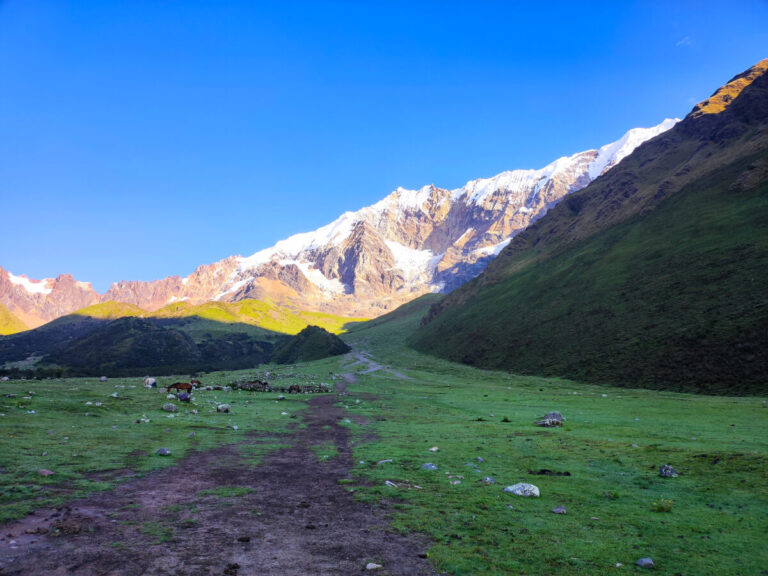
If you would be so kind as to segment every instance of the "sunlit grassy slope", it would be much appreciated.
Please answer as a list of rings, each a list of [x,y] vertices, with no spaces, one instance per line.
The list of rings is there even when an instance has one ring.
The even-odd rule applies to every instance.
[[[269,302],[248,299],[236,302],[209,302],[198,305],[192,305],[185,302],[174,303],[154,312],[151,316],[159,318],[197,318],[228,324],[240,323],[259,327],[269,331],[287,334],[296,334],[308,325],[316,325],[324,328],[330,332],[338,334],[344,330],[344,325],[357,319],[337,316],[323,313],[289,309]]]
[[[366,427],[350,425],[359,438],[354,451],[355,474],[366,480],[354,489],[363,500],[383,499],[396,503],[395,525],[402,530],[426,532],[434,541],[429,557],[439,570],[452,574],[524,574],[579,575],[635,573],[634,561],[647,556],[654,559],[657,574],[737,575],[762,573],[768,565],[768,552],[763,544],[768,530],[768,410],[765,399],[757,397],[728,398],[598,386],[554,378],[526,377],[495,371],[485,371],[423,355],[402,345],[403,337],[414,329],[434,297],[409,304],[411,314],[398,313],[351,330],[344,338],[359,351],[367,351],[384,369],[366,374],[368,366],[350,358],[342,369],[358,373],[344,402],[354,422],[366,418]],[[503,487],[519,482],[531,482],[541,489],[541,498],[527,499],[503,493]],[[562,412],[568,420],[562,428],[547,429],[534,426],[533,422],[552,409]],[[671,464],[680,473],[678,478],[660,478],[658,471],[661,464]],[[426,462],[436,463],[437,472],[419,469]],[[556,506],[565,506],[565,516],[551,513]],[[489,475],[497,484],[485,484],[481,480]],[[384,485],[386,479],[397,484],[397,489]],[[559,475],[539,475],[543,469]]]
[[[8,310],[9,309],[0,303],[0,335],[6,335],[21,332],[28,329],[28,327],[21,320]]]

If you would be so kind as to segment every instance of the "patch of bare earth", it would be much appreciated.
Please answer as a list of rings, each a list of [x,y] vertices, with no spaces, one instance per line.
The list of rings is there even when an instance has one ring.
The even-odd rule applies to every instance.
[[[335,405],[336,394],[313,397],[303,420],[307,427],[296,430],[292,437],[278,439],[292,447],[269,453],[256,468],[245,460],[237,444],[191,455],[177,465],[122,484],[113,490],[73,502],[59,510],[42,510],[20,521],[0,527],[0,575],[162,575],[185,576],[307,575],[364,573],[369,561],[383,566],[369,574],[435,575],[424,555],[428,542],[419,536],[401,536],[391,529],[385,505],[360,503],[337,481],[349,477],[352,464],[348,430],[338,424],[345,412]],[[198,494],[221,486],[250,488],[250,493],[228,496]],[[335,444],[339,456],[320,462],[311,446]],[[338,382],[337,391],[343,394],[345,385]]]

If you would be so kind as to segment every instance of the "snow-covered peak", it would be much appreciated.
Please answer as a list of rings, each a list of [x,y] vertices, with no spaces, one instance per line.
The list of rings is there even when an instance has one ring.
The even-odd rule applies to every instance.
[[[8,273],[8,278],[11,283],[21,286],[30,294],[40,294],[47,295],[52,292],[52,287],[49,286],[53,283],[53,279],[49,278],[41,280],[32,280],[23,275],[17,276],[9,272]]]
[[[303,252],[322,247],[330,243],[336,245],[342,242],[350,235],[355,224],[360,220],[359,212],[346,212],[337,219],[329,224],[311,232],[296,234],[278,242],[272,247],[260,251],[248,257],[240,258],[240,269],[244,270],[254,268],[269,262],[274,259],[296,258]]]
[[[591,179],[595,179],[606,171],[606,169],[613,167],[630,154],[640,145],[650,139],[672,128],[681,119],[666,119],[661,123],[653,127],[647,128],[638,128],[632,129],[627,132],[618,140],[609,144],[605,145],[598,150],[598,154],[589,167],[589,174]]]
[[[333,222],[314,231],[296,234],[250,256],[239,258],[237,269],[230,275],[228,289],[218,296],[224,296],[241,287],[245,277],[243,273],[271,262],[283,265],[293,264],[299,267],[303,275],[324,292],[340,293],[344,287],[334,279],[332,284],[315,265],[314,257],[318,249],[339,245],[349,237],[357,223],[364,222],[380,232],[405,279],[425,278],[434,271],[436,254],[424,246],[403,241],[402,235],[392,236],[392,231],[407,219],[413,229],[421,222],[436,226],[433,210],[447,200],[470,209],[498,210],[497,199],[518,215],[523,215],[522,225],[542,215],[565,194],[581,189],[632,152],[640,144],[674,126],[680,120],[666,119],[656,127],[631,129],[619,139],[602,147],[559,158],[540,169],[521,169],[503,172],[492,177],[468,181],[463,187],[449,191],[427,185],[415,190],[399,187],[378,202],[355,212],[346,212]],[[503,232],[497,227],[487,238],[480,234],[477,239],[481,244],[493,242],[481,247],[482,255],[497,255],[518,229]],[[440,246],[438,252],[460,243],[461,238],[444,238],[447,244]],[[548,182],[555,182],[555,191],[546,192]],[[426,230],[422,239],[431,235]],[[484,206],[491,199],[492,205]]]

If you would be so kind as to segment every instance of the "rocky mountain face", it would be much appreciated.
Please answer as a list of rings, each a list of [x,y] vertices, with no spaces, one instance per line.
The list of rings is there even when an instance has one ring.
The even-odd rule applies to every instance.
[[[0,267],[0,303],[4,304],[10,312],[30,327],[35,327],[76,310],[98,302],[100,297],[89,283],[76,281],[70,274],[62,274],[57,277],[40,280],[31,280],[24,276],[17,276]]]
[[[375,317],[427,292],[449,292],[481,273],[488,263],[521,231],[544,215],[564,197],[581,189],[613,167],[643,142],[671,128],[678,120],[667,120],[654,127],[629,130],[622,138],[601,148],[558,159],[541,169],[508,171],[487,179],[472,180],[459,189],[449,190],[430,185],[417,190],[399,188],[375,204],[344,215],[314,232],[298,234],[247,257],[232,257],[198,268],[186,278],[175,276],[150,282],[124,281],[115,283],[104,295],[98,295],[88,284],[77,282],[69,275],[38,281],[12,275],[0,268],[0,303],[32,327],[96,302],[112,300],[133,304],[150,311],[180,300],[198,304],[211,300],[236,301],[250,297],[295,307],[357,317]]]

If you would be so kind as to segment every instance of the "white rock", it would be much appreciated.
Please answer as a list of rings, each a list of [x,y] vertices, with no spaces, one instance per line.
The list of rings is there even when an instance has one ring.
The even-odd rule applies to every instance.
[[[540,492],[538,487],[532,484],[526,483],[517,483],[517,484],[504,488],[504,492],[513,494],[525,497],[540,497]]]
[[[366,570],[375,570],[383,568],[383,566],[379,564],[371,562],[366,565]]]
[[[428,451],[433,452],[437,452],[439,451],[439,447],[438,446],[434,446],[428,449],[430,450]]]

